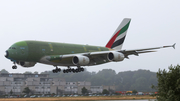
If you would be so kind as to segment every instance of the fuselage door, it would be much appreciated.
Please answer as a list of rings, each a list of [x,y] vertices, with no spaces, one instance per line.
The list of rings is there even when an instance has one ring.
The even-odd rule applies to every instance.
[[[28,51],[27,53],[28,50],[26,46],[19,47],[20,51],[19,52],[20,55],[18,56],[22,59],[20,60],[26,60],[28,55]]]
[[[20,47],[20,48],[21,53],[20,51],[21,55],[25,55],[25,47]]]

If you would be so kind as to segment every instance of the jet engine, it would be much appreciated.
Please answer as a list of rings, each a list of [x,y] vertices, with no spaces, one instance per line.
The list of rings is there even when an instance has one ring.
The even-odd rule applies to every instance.
[[[84,56],[74,56],[72,59],[73,64],[76,65],[84,66],[89,64],[90,60],[88,57]]]
[[[21,62],[17,63],[23,67],[32,67],[37,63],[35,62],[25,62],[19,61]]]
[[[108,53],[107,57],[109,61],[123,61],[125,57],[123,53],[117,52],[112,52]]]

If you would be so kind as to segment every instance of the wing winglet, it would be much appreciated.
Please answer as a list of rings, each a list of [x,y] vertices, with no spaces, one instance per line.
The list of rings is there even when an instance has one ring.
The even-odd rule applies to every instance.
[[[176,43],[175,42],[172,46],[175,50],[175,47]]]
[[[163,46],[163,48],[169,47],[173,47],[175,50],[175,47],[176,43],[172,44],[174,45],[167,46]]]

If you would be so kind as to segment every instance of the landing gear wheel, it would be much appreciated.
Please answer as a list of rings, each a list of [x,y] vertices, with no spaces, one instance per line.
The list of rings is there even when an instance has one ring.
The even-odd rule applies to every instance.
[[[56,66],[55,67],[57,68],[52,70],[53,73],[57,73],[61,71],[61,69]]]
[[[84,68],[81,68],[81,71],[84,71]]]
[[[54,73],[56,73],[59,72],[55,69],[51,71]]]
[[[66,70],[69,72],[73,71],[71,69],[71,68]]]
[[[14,62],[13,61],[14,66],[13,64],[12,69],[17,69],[16,63]]]
[[[60,68],[57,69],[59,73],[61,70]]]
[[[13,68],[11,69],[17,69],[17,66],[15,65],[11,67]]]
[[[68,73],[68,71],[64,69],[63,72],[64,73]]]
[[[78,73],[79,71],[79,69],[76,69],[75,72]]]
[[[84,70],[84,68],[79,66],[78,65],[76,69],[72,68],[71,69],[68,65],[68,69],[64,69],[63,72],[63,73],[67,73],[71,72],[76,73],[85,71]]]
[[[70,70],[74,73],[75,73],[75,69],[73,68]]]

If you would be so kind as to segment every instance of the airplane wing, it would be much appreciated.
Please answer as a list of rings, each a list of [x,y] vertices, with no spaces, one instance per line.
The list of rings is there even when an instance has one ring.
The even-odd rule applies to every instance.
[[[124,58],[128,58],[129,59],[128,55],[129,56],[130,55],[134,55],[138,56],[139,54],[153,52],[157,52],[154,50],[158,49],[172,47],[175,49],[175,45],[176,43],[172,45],[170,45],[159,47],[147,48],[141,49],[127,50],[116,51],[115,49],[115,51],[111,51],[97,52],[93,52],[88,55],[95,58],[92,58],[92,59],[96,60],[96,58],[100,58],[101,56],[101,62],[103,58],[104,60],[102,61],[106,62],[104,61],[109,61],[109,59],[107,59],[107,54],[111,53],[112,52],[116,52],[123,53],[124,57]]]
[[[157,52],[153,50],[158,49],[171,47],[175,48],[175,44],[172,45],[159,47],[149,48],[141,49],[127,50],[123,50],[117,51],[119,50],[107,51],[90,52],[84,53],[73,54],[61,55],[56,55],[46,56],[41,59],[40,62],[44,63],[49,64],[60,66],[87,66],[96,65],[113,61],[121,61],[125,58],[129,59],[128,55],[134,55],[138,56],[139,54],[153,52]]]
[[[177,43],[175,43],[172,45],[165,46],[159,47],[149,48],[141,49],[127,50],[118,51],[121,52],[125,55],[125,58],[128,58],[128,55],[136,55],[137,56],[142,53],[157,52],[153,50],[158,49],[164,48],[173,47],[175,50],[175,44]]]
[[[98,52],[91,52],[83,53],[75,54],[59,55],[55,55],[45,56],[39,60],[41,61],[39,62],[43,63],[55,65],[62,66],[77,66],[78,64],[79,63],[74,62],[77,61],[74,59],[78,59],[78,61],[83,62],[79,64],[80,65],[83,66],[87,66],[96,65],[104,63],[109,62],[107,58],[107,54],[111,51],[100,51]]]

